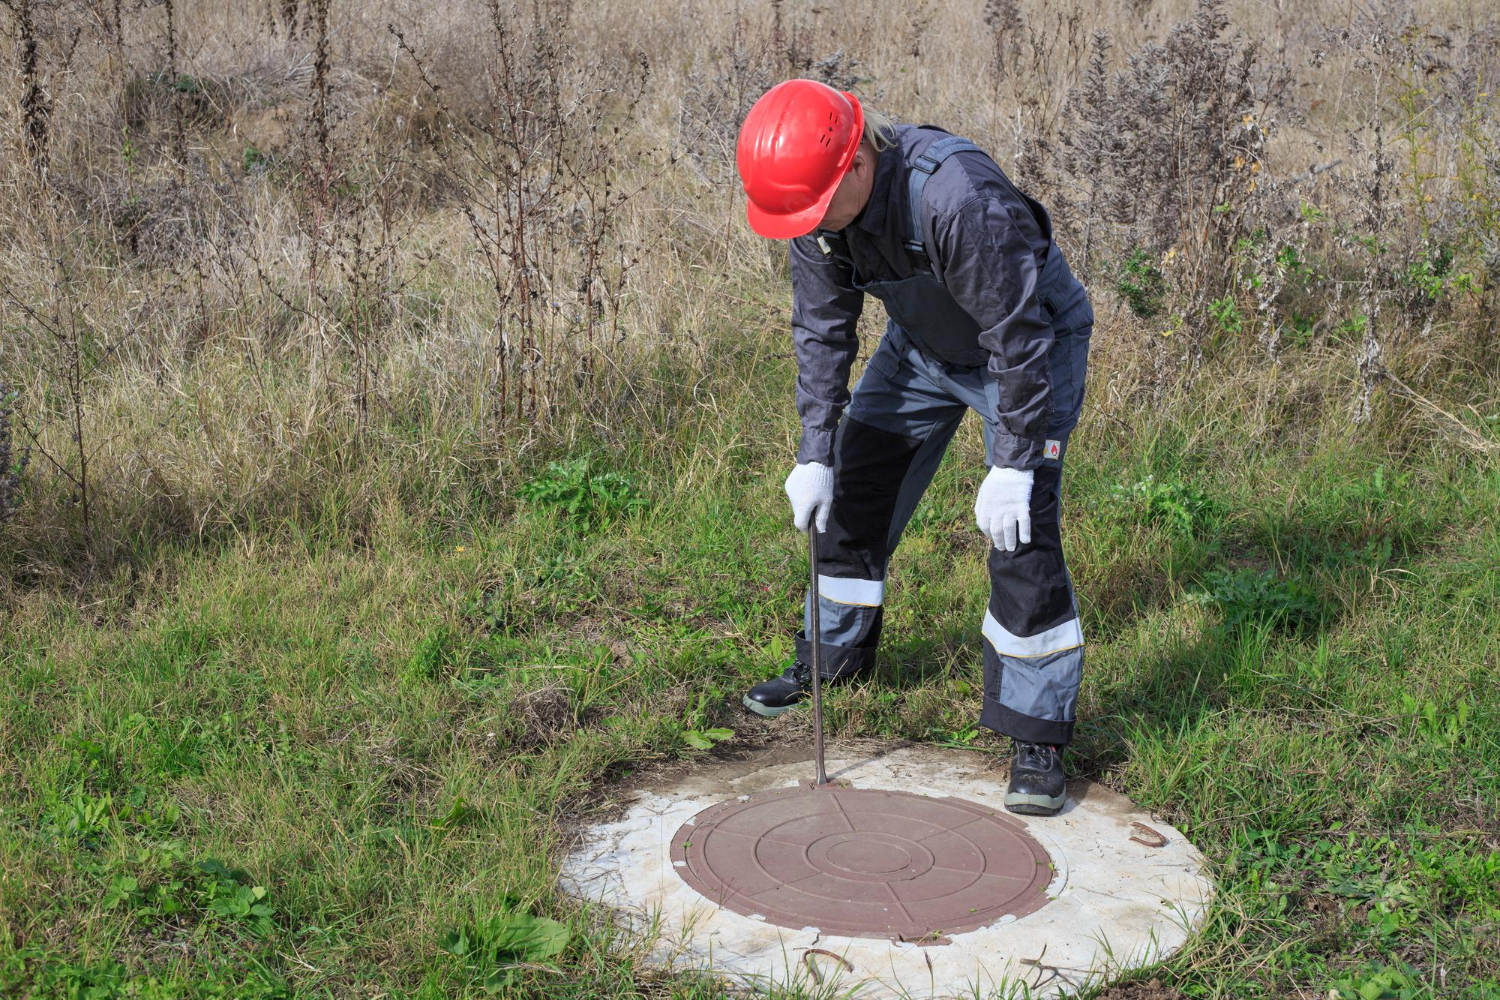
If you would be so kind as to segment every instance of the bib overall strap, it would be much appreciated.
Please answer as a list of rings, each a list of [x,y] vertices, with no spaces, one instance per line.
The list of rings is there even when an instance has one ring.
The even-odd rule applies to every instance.
[[[968,139],[957,136],[950,136],[933,143],[917,158],[908,175],[908,198],[910,218],[910,237],[903,245],[916,271],[932,271],[931,259],[925,249],[921,220],[921,198],[927,180],[949,156],[962,151],[983,151]]]

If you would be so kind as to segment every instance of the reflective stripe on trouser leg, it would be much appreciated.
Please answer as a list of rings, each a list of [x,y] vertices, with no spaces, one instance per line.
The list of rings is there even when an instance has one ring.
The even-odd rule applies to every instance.
[[[883,604],[884,580],[869,580],[853,578],[834,577],[820,574],[818,582],[820,597],[837,604],[870,607],[879,607]]]
[[[1032,542],[1011,552],[992,547],[989,556],[991,596],[983,627],[985,695],[980,724],[1026,742],[1065,744],[1071,741],[1084,656],[1083,639],[1070,578],[1062,554],[1058,514],[1060,466],[1046,465],[1036,470],[1032,496]]]

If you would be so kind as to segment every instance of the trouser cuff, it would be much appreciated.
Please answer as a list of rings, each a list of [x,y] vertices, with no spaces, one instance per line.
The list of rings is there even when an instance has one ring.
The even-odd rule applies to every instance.
[[[981,725],[997,733],[1024,742],[1058,745],[1067,745],[1071,740],[1075,722],[1046,720],[1024,715],[994,701],[985,699],[979,721]]]
[[[862,672],[875,664],[876,646],[864,647],[841,646],[825,642],[820,644],[820,652],[823,660],[821,674],[824,679],[838,679]],[[799,630],[794,638],[797,660],[811,667],[812,661],[812,645],[807,639],[804,631]]]

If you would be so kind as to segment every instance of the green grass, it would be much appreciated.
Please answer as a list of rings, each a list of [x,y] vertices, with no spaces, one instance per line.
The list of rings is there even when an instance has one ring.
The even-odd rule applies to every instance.
[[[0,996],[201,997],[722,996],[722,985],[643,968],[640,948],[555,891],[555,859],[572,826],[609,801],[615,782],[718,742],[753,747],[778,731],[737,707],[740,691],[787,661],[806,562],[779,489],[791,448],[788,362],[743,354],[725,361],[713,407],[654,401],[670,415],[616,439],[511,470],[507,491],[455,480],[428,503],[363,504],[335,483],[316,509],[199,541],[152,541],[72,590],[13,587],[0,654]],[[1267,446],[1187,403],[1121,428],[1085,421],[1069,453],[1064,534],[1091,644],[1071,769],[1120,790],[1186,832],[1208,857],[1220,892],[1202,937],[1150,976],[1186,997],[1500,998],[1500,472],[1436,450],[1414,453],[1337,435]],[[894,562],[883,657],[873,678],[830,695],[827,720],[835,735],[921,740],[995,753],[1001,745],[973,727],[979,704],[979,621],[986,598],[981,539],[968,514],[981,469],[977,427],[966,425]]]

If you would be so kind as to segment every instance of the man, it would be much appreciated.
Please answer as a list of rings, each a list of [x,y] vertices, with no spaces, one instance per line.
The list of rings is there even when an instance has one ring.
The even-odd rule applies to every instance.
[[[897,126],[863,109],[855,96],[809,80],[790,80],[771,89],[750,109],[738,138],[737,164],[748,198],[748,222],[762,236],[789,240],[801,445],[785,487],[798,529],[818,528],[822,677],[836,683],[871,667],[879,640],[887,561],[967,409],[981,413],[989,467],[974,508],[978,526],[989,538],[990,599],[983,623],[985,692],[980,724],[1014,740],[1006,808],[1029,815],[1053,815],[1066,801],[1061,749],[1071,740],[1084,644],[1059,536],[1059,487],[1063,457],[1081,406],[1093,310],[1054,241],[1046,209],[1016,189],[995,163],[969,142],[932,127]],[[811,690],[807,625],[797,635],[795,665],[745,694],[745,707],[768,717],[787,710]],[[847,381],[858,347],[856,325],[867,294],[883,300],[890,322],[851,398]]]

